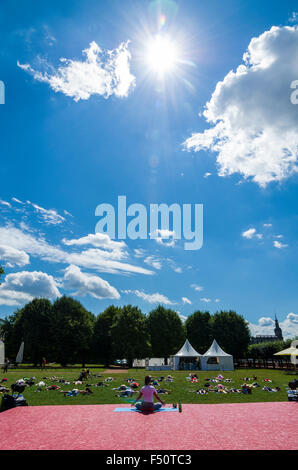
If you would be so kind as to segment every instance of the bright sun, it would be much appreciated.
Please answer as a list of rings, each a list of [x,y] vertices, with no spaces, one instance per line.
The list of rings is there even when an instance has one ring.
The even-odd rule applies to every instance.
[[[159,76],[163,76],[167,73],[172,72],[178,62],[178,50],[176,44],[168,36],[158,35],[151,39],[147,48],[146,59],[149,69],[154,72]]]

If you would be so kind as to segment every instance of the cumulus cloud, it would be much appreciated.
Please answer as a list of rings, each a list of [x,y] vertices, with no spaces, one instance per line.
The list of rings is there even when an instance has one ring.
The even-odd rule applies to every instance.
[[[115,241],[110,238],[109,235],[101,233],[94,234],[88,234],[87,236],[76,239],[69,239],[71,240],[64,239],[62,240],[65,245],[72,246],[80,246],[89,245],[106,250],[114,253],[118,257],[123,257],[127,254],[122,251],[126,246],[125,242],[121,241],[122,242]]]
[[[274,27],[251,40],[247,50],[243,57],[243,63],[234,71],[230,71],[222,82],[218,82],[210,100],[207,104],[203,114],[209,124],[214,125],[203,132],[195,133],[183,143],[186,149],[197,151],[202,150],[210,150],[217,153],[218,172],[220,176],[227,176],[236,173],[240,174],[246,179],[251,179],[262,187],[273,181],[281,182],[298,171],[298,134],[297,130],[298,108],[291,103],[291,84],[298,76],[298,27],[294,26]]]
[[[74,265],[71,265],[65,269],[64,280],[64,288],[69,289],[74,289],[75,291],[72,295],[82,296],[89,295],[95,298],[99,299],[106,298],[115,299],[119,299],[120,295],[118,291],[106,281],[98,276],[92,274],[84,273],[80,270],[80,268]]]
[[[29,256],[24,250],[20,250],[7,245],[0,245],[0,259],[4,261],[5,261],[5,265],[8,267],[19,266],[21,267],[25,265],[29,264],[30,260]]]
[[[161,245],[168,247],[174,247],[175,245],[175,231],[171,231],[166,229],[157,229],[155,232],[155,241]]]
[[[48,83],[55,92],[61,92],[77,101],[82,100],[87,100],[93,95],[99,95],[107,98],[113,95],[120,97],[126,97],[135,84],[135,78],[130,72],[130,53],[128,49],[128,42],[121,43],[119,47],[113,50],[103,51],[94,40],[89,44],[89,48],[82,51],[85,60],[75,60],[63,58],[60,59],[61,65],[56,69],[44,61],[39,64],[46,70],[42,71],[36,70],[29,64],[21,64],[17,61],[17,65],[24,70],[32,74],[35,79],[41,82]]]
[[[258,324],[261,326],[270,326],[270,327],[274,326],[275,323],[273,319],[269,317],[262,317],[258,320]]]
[[[263,235],[259,233],[256,233],[256,229],[254,228],[252,228],[242,232],[242,237],[249,239],[255,238],[262,239],[263,237]]]
[[[192,303],[188,298],[184,297],[182,297],[182,300],[184,304],[192,304]]]
[[[147,294],[143,291],[137,290],[123,290],[122,292],[125,294],[133,294],[147,302],[152,303],[150,304],[156,303],[168,305],[174,305],[175,303],[171,301],[164,295],[159,293]]]
[[[2,304],[11,305],[15,305],[24,302],[26,302],[36,297],[56,298],[61,296],[53,276],[43,272],[37,271],[30,272],[26,271],[22,271],[17,273],[13,273],[6,275],[4,283],[0,287],[0,296]]]
[[[252,336],[261,335],[274,335],[274,327],[275,323],[273,319],[269,317],[261,317],[256,324],[248,322],[248,325]],[[295,338],[298,334],[298,315],[291,312],[286,317],[284,321],[280,321],[279,324],[282,330],[283,336],[284,339],[288,339]]]

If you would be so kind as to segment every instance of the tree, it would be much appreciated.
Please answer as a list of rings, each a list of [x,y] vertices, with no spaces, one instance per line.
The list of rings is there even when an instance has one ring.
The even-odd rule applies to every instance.
[[[212,330],[210,320],[211,317],[209,312],[196,311],[185,320],[186,335],[188,339],[192,345],[200,354],[204,354],[209,348],[212,342]]]
[[[11,315],[3,319],[0,319],[0,337],[4,341],[5,345],[5,353],[6,357],[11,358],[16,357],[17,352],[20,345],[21,340],[22,336],[22,332],[15,328],[16,317],[20,314],[20,311],[18,310]]]
[[[5,274],[4,273],[4,271],[1,265],[0,268],[0,281],[1,279],[1,275]],[[1,281],[0,284],[1,286]]]
[[[56,360],[64,366],[68,363],[74,363],[77,361],[81,362],[84,367],[89,353],[93,332],[95,317],[83,307],[80,302],[70,297],[63,296],[55,301],[53,305],[53,316],[52,329],[54,336]]]
[[[278,340],[274,341],[270,341],[254,344],[248,345],[248,357],[255,359],[261,359],[265,360],[270,359],[274,356],[274,354],[286,348],[290,347],[291,340]]]
[[[132,367],[133,361],[135,359],[141,359],[147,357],[150,353],[150,337],[147,329],[146,318],[139,308],[131,305],[127,305],[118,310],[111,328],[112,349],[114,357],[121,359],[127,359],[129,367]]]
[[[95,322],[93,338],[92,345],[93,354],[96,360],[103,361],[106,366],[109,366],[113,359],[112,343],[111,330],[114,321],[117,314],[120,313],[120,308],[111,305],[102,313],[97,317]]]
[[[153,357],[162,357],[166,360],[171,355],[176,353],[182,346],[185,340],[185,329],[179,315],[173,310],[164,308],[163,306],[159,305],[158,307],[150,312],[147,317],[147,325],[151,340],[151,344]]]
[[[248,346],[250,342],[250,332],[246,320],[240,315],[233,311],[221,311],[215,313],[211,318],[212,337],[217,341],[221,348],[225,350],[227,353],[231,354],[236,358],[240,358],[246,355]]]
[[[45,298],[35,298],[24,306],[17,314],[14,324],[14,336],[17,337],[19,342],[23,340],[25,343],[25,356],[27,360],[32,361],[34,365],[41,364],[42,358],[43,356],[48,357],[52,352],[52,343],[53,339],[51,336],[52,314],[52,306],[50,301]]]

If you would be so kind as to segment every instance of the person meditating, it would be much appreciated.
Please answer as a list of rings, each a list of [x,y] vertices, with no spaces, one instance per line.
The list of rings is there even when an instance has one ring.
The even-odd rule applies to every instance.
[[[135,406],[138,410],[143,411],[150,411],[150,412],[159,410],[165,404],[159,397],[155,388],[151,383],[151,377],[146,375],[145,380],[145,386],[143,386],[136,400]],[[153,396],[157,399],[160,403],[154,403]],[[142,401],[138,401],[142,398]]]

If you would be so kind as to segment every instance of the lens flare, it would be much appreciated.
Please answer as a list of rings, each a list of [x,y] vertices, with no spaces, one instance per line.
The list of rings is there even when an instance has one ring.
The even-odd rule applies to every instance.
[[[146,57],[148,66],[150,70],[161,76],[173,70],[175,66],[178,62],[178,49],[175,43],[170,37],[162,35],[157,35],[148,44]]]

